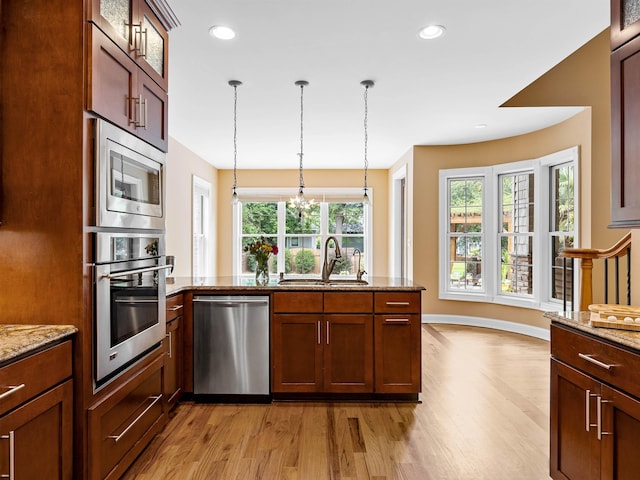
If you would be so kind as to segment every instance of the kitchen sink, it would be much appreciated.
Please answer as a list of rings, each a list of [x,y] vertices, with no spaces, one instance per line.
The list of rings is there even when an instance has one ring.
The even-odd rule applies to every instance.
[[[292,278],[290,279],[285,279],[279,280],[278,285],[283,286],[325,286],[338,287],[359,286],[368,285],[367,280],[347,279],[330,279],[324,282],[322,279],[310,278]]]
[[[278,281],[278,285],[285,286],[322,286],[326,284],[325,282],[320,279],[302,278],[294,278],[290,279],[283,279]]]

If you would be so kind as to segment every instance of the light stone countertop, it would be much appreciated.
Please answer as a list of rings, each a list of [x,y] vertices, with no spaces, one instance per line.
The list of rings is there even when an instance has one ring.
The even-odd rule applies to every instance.
[[[0,326],[0,365],[7,363],[25,354],[29,353],[47,345],[75,334],[78,330],[75,326],[67,325],[33,325],[5,324]]]
[[[257,286],[250,279],[237,277],[206,277],[202,278],[184,277],[175,277],[172,283],[166,283],[166,294],[170,295],[187,290],[207,290],[211,291],[220,290],[237,292],[241,293],[262,292],[267,293],[292,290],[317,291],[421,291],[426,288],[405,279],[381,277],[366,278],[368,285],[341,285],[337,286],[323,285],[278,285],[278,274],[272,274],[268,286]],[[341,281],[340,276],[333,276],[330,280]],[[294,278],[288,276],[284,278]]]
[[[568,326],[583,331],[592,335],[636,350],[640,350],[640,331],[635,331],[598,327],[592,326],[590,322],[590,312],[546,312],[543,316],[554,322]]]

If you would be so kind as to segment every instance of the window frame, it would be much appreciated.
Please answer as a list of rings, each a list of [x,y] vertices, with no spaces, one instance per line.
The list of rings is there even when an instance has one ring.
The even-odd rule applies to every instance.
[[[562,308],[562,301],[552,298],[552,287],[549,281],[552,268],[551,196],[550,173],[553,166],[570,163],[573,165],[574,188],[574,246],[579,247],[579,148],[575,146],[534,159],[488,166],[439,170],[439,245],[438,250],[439,262],[439,299],[486,302],[545,310],[557,310]],[[499,175],[524,173],[533,170],[534,178],[533,267],[533,291],[532,296],[501,292],[500,281],[500,249],[501,205]],[[449,277],[450,252],[448,247],[449,227],[448,181],[452,179],[483,177],[483,240],[482,277],[484,292],[472,292],[451,288]],[[573,283],[575,291],[579,290],[578,269],[574,269]]]
[[[277,243],[279,247],[285,245],[286,229],[286,205],[292,197],[297,196],[298,188],[275,188],[245,187],[236,189],[239,202],[232,207],[232,229],[231,233],[232,249],[232,271],[234,277],[243,278],[252,278],[252,274],[242,273],[241,265],[243,252],[241,247],[242,229],[242,202],[273,202],[278,203],[278,222]],[[321,230],[318,235],[321,239],[321,255],[324,255],[324,246],[327,238],[334,234],[328,233],[328,204],[344,202],[362,202],[362,188],[344,188],[305,188],[305,196],[308,201],[312,199],[321,204],[320,211]],[[369,188],[368,192],[370,200],[369,205],[365,204],[363,209],[364,221],[364,239],[365,251],[362,257],[362,263],[365,267],[367,277],[371,279],[374,275],[373,254],[373,203],[374,194],[373,189]],[[285,248],[279,248],[277,259],[279,265],[284,265]],[[309,276],[301,274],[287,274],[288,277],[301,276]],[[353,275],[346,278],[356,277]]]

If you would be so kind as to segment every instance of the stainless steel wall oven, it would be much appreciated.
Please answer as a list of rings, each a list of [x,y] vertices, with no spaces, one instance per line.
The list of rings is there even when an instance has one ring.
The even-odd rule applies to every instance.
[[[100,387],[147,353],[158,346],[165,336],[165,314],[166,296],[165,271],[172,266],[166,264],[164,234],[149,232],[141,233],[97,232],[95,240],[96,255],[95,270],[95,305],[94,346],[95,360],[94,369],[95,389]]]

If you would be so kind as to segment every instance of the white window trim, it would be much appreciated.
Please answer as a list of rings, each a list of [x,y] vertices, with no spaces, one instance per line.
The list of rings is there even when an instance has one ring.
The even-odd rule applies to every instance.
[[[562,302],[551,299],[551,286],[549,280],[551,273],[551,250],[548,245],[550,216],[549,189],[549,168],[555,165],[572,162],[574,166],[574,205],[577,213],[574,217],[574,245],[579,247],[579,185],[580,171],[579,150],[577,146],[534,159],[485,167],[477,167],[443,170],[439,171],[439,299],[486,302],[548,311],[561,309]],[[499,191],[498,178],[500,174],[518,173],[525,171],[533,171],[535,176],[534,244],[533,285],[534,294],[529,298],[500,292],[498,286],[500,263],[498,256],[499,207],[498,196]],[[455,291],[449,288],[449,269],[448,232],[449,226],[447,181],[451,178],[483,178],[483,282],[484,292]],[[573,283],[575,292],[579,291],[579,269],[575,266]]]
[[[280,202],[287,202],[298,194],[298,188],[256,187],[243,187],[236,190],[240,202],[232,207],[232,228],[231,235],[233,262],[232,272],[234,276],[242,276],[241,266],[242,252],[237,241],[241,233],[241,202],[261,201]],[[329,188],[305,188],[305,196],[307,200],[313,199],[319,202],[356,201],[362,198],[362,187],[347,188],[335,187]],[[366,270],[365,279],[374,277],[373,238],[373,219],[374,189],[369,186],[368,195],[370,200],[369,205],[364,205],[364,216],[365,240],[366,252],[361,258]],[[278,206],[278,221],[284,224],[285,208]],[[285,245],[284,229],[278,233],[277,245]],[[284,247],[278,252],[278,260],[281,265],[284,260]],[[325,221],[328,214],[327,208],[321,208],[321,214]],[[328,235],[323,233],[321,237],[323,249]]]

